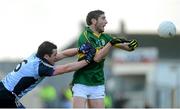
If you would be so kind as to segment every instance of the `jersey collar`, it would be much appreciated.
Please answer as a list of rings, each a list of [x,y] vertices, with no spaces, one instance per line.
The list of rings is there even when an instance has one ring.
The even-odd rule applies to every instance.
[[[90,29],[90,27],[86,27],[85,29],[86,31],[92,33],[90,34],[94,34],[93,35],[89,37],[95,38],[99,38],[100,37],[102,33],[98,34],[97,34]],[[92,37],[95,36],[97,37]]]

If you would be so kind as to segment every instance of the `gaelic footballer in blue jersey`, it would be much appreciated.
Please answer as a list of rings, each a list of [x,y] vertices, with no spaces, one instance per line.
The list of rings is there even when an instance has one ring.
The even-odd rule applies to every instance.
[[[0,108],[10,108],[23,107],[23,106],[19,101],[20,98],[24,96],[27,92],[31,91],[33,88],[37,86],[37,84],[41,82],[45,77],[49,76],[53,76],[77,70],[87,65],[92,62],[95,54],[95,49],[91,46],[88,45],[90,44],[85,44],[79,48],[73,48],[62,51],[58,53],[57,50],[57,46],[49,41],[45,41],[39,46],[36,54],[33,54],[28,58],[24,60],[19,64],[17,66],[14,70],[6,75],[0,82]],[[86,51],[85,55],[86,55],[84,60],[78,62],[74,62],[62,65],[54,66],[56,62],[64,58],[75,56],[78,52],[82,52],[80,51]]]

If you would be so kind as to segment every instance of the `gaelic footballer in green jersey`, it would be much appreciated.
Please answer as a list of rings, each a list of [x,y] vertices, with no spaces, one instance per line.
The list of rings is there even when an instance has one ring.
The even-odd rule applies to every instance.
[[[105,59],[103,59],[99,62],[94,62],[83,68],[75,72],[73,80],[73,84],[76,83],[74,84],[78,83],[90,86],[103,85],[104,83],[104,70],[103,72],[104,63]],[[107,44],[112,38],[110,35],[106,34],[103,33],[98,36],[88,27],[86,27],[84,31],[82,33],[79,39],[78,44],[80,46],[85,43],[87,42],[91,43],[94,48],[96,48],[96,52],[97,52]],[[83,59],[83,55],[82,53],[78,55],[78,60],[82,60]]]
[[[96,10],[89,12],[86,18],[86,22],[88,26],[89,27],[85,27],[85,28],[81,34],[78,41],[78,46],[80,46],[83,44],[88,42],[92,44],[92,46],[96,49],[96,53],[94,58],[94,62],[76,71],[74,74],[72,83],[73,85],[72,89],[73,93],[73,107],[76,108],[84,108],[87,106],[90,108],[104,108],[104,104],[103,100],[105,95],[104,75],[104,71],[103,70],[105,58],[108,54],[111,49],[112,46],[115,46],[121,49],[125,50],[130,51],[134,50],[135,47],[137,47],[137,41],[134,40],[130,41],[125,40],[118,38],[114,38],[107,34],[103,33],[104,31],[104,27],[106,26],[107,22],[106,17],[103,11],[99,10]],[[82,52],[78,57],[78,61],[82,60],[84,57]]]

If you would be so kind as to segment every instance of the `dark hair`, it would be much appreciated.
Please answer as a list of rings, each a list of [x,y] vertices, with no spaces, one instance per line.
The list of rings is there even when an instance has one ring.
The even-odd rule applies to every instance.
[[[93,23],[91,21],[93,18],[97,20],[100,15],[104,14],[104,12],[100,10],[93,10],[95,11],[90,11],[87,16],[86,19],[86,21],[87,25],[91,25]]]
[[[57,46],[54,44],[48,41],[44,41],[38,48],[37,54],[36,54],[39,58],[43,59],[44,55],[46,54],[50,56],[53,52],[53,49],[57,49]]]

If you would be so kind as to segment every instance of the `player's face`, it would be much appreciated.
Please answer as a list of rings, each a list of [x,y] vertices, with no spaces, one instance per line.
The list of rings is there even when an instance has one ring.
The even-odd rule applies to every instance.
[[[54,49],[53,52],[47,59],[50,64],[54,65],[56,60],[57,50],[58,49]]]
[[[106,25],[108,23],[104,14],[100,15],[100,16],[97,20],[96,24],[95,28],[96,26],[96,31],[100,33],[104,32],[104,28]]]

